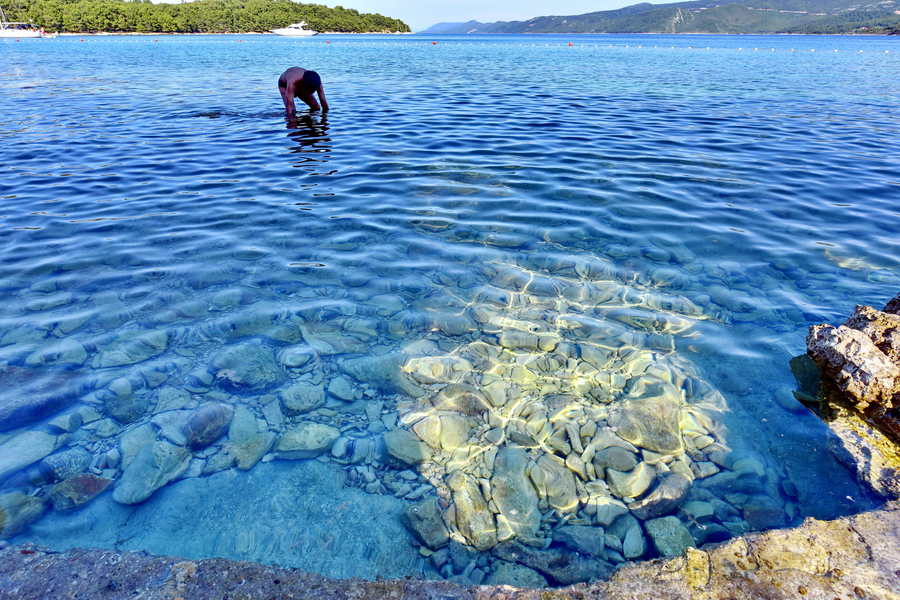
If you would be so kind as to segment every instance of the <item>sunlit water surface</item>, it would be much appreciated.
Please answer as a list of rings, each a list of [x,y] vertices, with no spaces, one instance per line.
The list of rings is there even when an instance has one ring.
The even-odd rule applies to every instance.
[[[222,556],[295,566],[336,576],[439,577],[541,586],[602,576],[626,559],[650,557],[757,529],[861,511],[874,502],[830,451],[828,429],[794,399],[789,359],[802,352],[809,324],[841,321],[857,302],[880,306],[900,289],[900,45],[885,37],[648,36],[326,37],[298,40],[259,36],[61,38],[0,43],[0,294],[0,473],[3,510],[32,512],[17,538],[56,547],[97,546],[193,557]],[[320,71],[334,110],[285,123],[275,84],[280,71],[293,64]],[[689,485],[682,505],[641,511],[639,502],[659,486]],[[403,515],[415,504],[424,524]]]

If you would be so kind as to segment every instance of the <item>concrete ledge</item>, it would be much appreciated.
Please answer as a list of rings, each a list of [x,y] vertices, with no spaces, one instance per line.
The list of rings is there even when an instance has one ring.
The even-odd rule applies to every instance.
[[[831,521],[806,520],[800,527],[747,535],[706,550],[690,549],[685,557],[630,564],[618,570],[609,581],[549,590],[519,590],[505,586],[464,588],[447,582],[404,580],[385,581],[335,580],[297,570],[219,559],[187,561],[176,558],[93,550],[75,550],[57,553],[26,546],[8,546],[0,550],[0,600],[34,600],[71,598],[113,600],[123,599],[160,600],[286,600],[290,599],[343,600],[561,600],[566,599],[695,600],[736,598],[797,599],[870,598],[884,600],[900,599],[900,501],[891,501],[881,509]]]

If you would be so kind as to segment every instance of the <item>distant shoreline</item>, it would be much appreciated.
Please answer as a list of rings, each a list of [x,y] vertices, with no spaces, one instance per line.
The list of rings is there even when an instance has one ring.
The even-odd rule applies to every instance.
[[[611,36],[634,35],[659,36],[799,36],[855,37],[874,36],[890,37],[898,34],[880,33],[734,33],[712,32],[680,32],[674,33],[652,32],[632,32],[622,33],[600,32],[595,33],[587,32],[539,32],[517,33],[502,33],[490,32],[469,34],[465,33],[436,33],[430,34],[426,32],[320,32],[315,36],[309,37],[352,35],[380,35],[403,36],[415,35],[424,37],[433,36],[449,36],[458,37],[481,36],[510,36],[514,35],[541,36],[563,36],[570,35]],[[291,37],[278,35],[270,32],[244,32],[240,33],[228,32],[59,32],[58,36],[96,36],[100,37],[109,36],[219,36],[260,35],[276,37]]]
[[[852,33],[742,33],[716,32],[615,32],[532,32],[512,33],[490,32],[464,33],[430,33],[424,32],[414,32],[414,35],[431,36],[457,36],[461,37],[486,35],[484,36],[499,35],[555,36],[576,35],[609,36],[636,35],[659,36],[679,36],[698,35],[721,36],[828,36],[832,37],[839,36],[850,36],[854,37],[865,36],[876,36],[889,37],[899,35],[890,33],[866,33],[862,32]]]
[[[291,37],[289,36],[282,36],[269,32],[244,32],[240,33],[230,32],[58,32],[59,37],[68,36],[182,36],[202,36],[225,35],[237,36],[240,35],[262,35],[276,37]],[[304,39],[308,39],[311,37],[343,35],[413,35],[413,32],[321,32],[314,36],[308,36]]]

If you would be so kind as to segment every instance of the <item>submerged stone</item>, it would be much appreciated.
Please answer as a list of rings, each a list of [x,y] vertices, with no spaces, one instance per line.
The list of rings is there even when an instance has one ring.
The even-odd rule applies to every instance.
[[[488,508],[487,502],[482,494],[480,487],[474,478],[457,470],[448,477],[448,485],[452,493],[453,503],[452,512],[457,531],[472,546],[478,550],[487,550],[497,545],[497,528],[493,513]]]
[[[235,460],[239,469],[248,470],[258,463],[262,456],[271,449],[277,436],[268,430],[253,414],[251,410],[244,406],[240,406],[235,409],[235,413],[230,425],[228,433],[228,442],[227,446],[229,455]],[[228,460],[222,457],[223,462]]]
[[[635,559],[643,556],[646,552],[646,541],[641,527],[638,523],[634,523],[626,532],[622,544],[622,551],[625,558],[630,559]]]
[[[57,446],[57,436],[41,431],[25,431],[6,441],[0,447],[0,482],[15,472],[27,467],[49,455]]]
[[[417,464],[430,459],[433,451],[414,434],[408,430],[400,429],[395,429],[384,434],[384,439],[388,453],[395,458],[406,464],[412,465]]]
[[[347,377],[341,376],[331,380],[327,390],[330,395],[339,399],[345,402],[352,402],[356,397],[356,391],[350,380]]]
[[[405,515],[408,526],[423,544],[432,549],[437,549],[447,544],[449,540],[449,533],[441,515],[441,510],[436,498],[432,497],[412,505],[407,508]]]
[[[240,392],[254,392],[263,391],[275,386],[282,380],[284,375],[275,359],[272,349],[259,343],[247,342],[227,347],[217,354],[212,363],[215,369],[216,380],[224,387]]]
[[[282,390],[278,394],[286,413],[293,415],[309,412],[318,408],[325,403],[325,391],[322,384],[315,384],[308,382],[298,382]]]
[[[39,498],[18,492],[11,492],[0,495],[0,539],[12,537],[23,531],[33,522],[40,518],[44,511],[45,506],[43,501]]]
[[[640,447],[664,454],[674,454],[682,451],[682,439],[679,426],[680,394],[670,385],[659,381],[646,387],[641,397],[634,397],[624,400],[610,416],[610,421],[619,436]]]
[[[207,447],[225,434],[234,412],[231,406],[217,403],[205,403],[196,409],[190,416],[183,429],[184,436],[188,445],[195,450]]]
[[[569,585],[582,582],[609,577],[613,570],[610,564],[600,559],[583,557],[574,552],[560,548],[551,548],[543,550],[525,546],[516,542],[506,542],[497,546],[494,551],[495,555],[504,560],[518,562],[538,571],[548,578],[551,583],[558,585]]]
[[[786,515],[782,505],[770,497],[766,496],[753,496],[746,501],[742,508],[743,516],[750,529],[756,531],[784,527],[786,524]]]
[[[547,581],[545,577],[533,569],[517,563],[504,560],[496,560],[494,564],[494,570],[488,577],[486,581],[487,585],[506,585],[521,588],[529,588],[533,589],[547,587]]]
[[[653,467],[649,466],[646,462],[641,462],[636,468],[629,472],[625,473],[611,469],[607,469],[607,480],[614,495],[624,498],[634,498],[639,496],[645,492],[653,481],[656,473]]]
[[[45,474],[48,481],[59,481],[87,471],[93,458],[91,454],[82,448],[78,447],[73,447],[50,455],[43,459],[40,464],[40,470]]]
[[[622,447],[616,446],[612,446],[599,451],[594,455],[593,462],[598,472],[602,472],[603,469],[608,468],[622,472],[626,472],[630,471],[636,467],[638,463],[638,459],[635,454]]]
[[[690,488],[691,482],[687,477],[676,473],[666,473],[660,479],[658,484],[652,492],[643,499],[629,504],[629,508],[636,517],[645,520],[661,516],[675,511],[685,499]]]
[[[538,494],[527,475],[528,457],[524,449],[514,446],[504,446],[498,451],[494,464],[494,469],[491,481],[491,490],[492,498],[499,511],[496,518],[499,538],[503,541],[516,537],[528,540],[536,539],[541,521],[541,515],[538,506]]]
[[[602,527],[580,526],[569,525],[561,527],[553,532],[553,540],[583,554],[603,558],[605,555],[604,549],[606,544],[606,538],[605,533]]]
[[[111,484],[112,480],[89,474],[83,474],[67,479],[50,489],[50,499],[55,509],[59,511],[71,510],[89,502],[101,493]]]
[[[146,413],[149,407],[149,398],[144,393],[136,393],[128,379],[124,378],[119,378],[111,382],[104,394],[104,408],[106,413],[120,423],[127,424],[137,420]]]
[[[682,555],[686,549],[695,545],[694,540],[689,531],[677,517],[673,516],[648,520],[644,524],[648,534],[651,538],[656,549],[662,557],[673,557]]]
[[[531,468],[529,474],[530,478],[541,497],[545,498],[551,507],[564,512],[572,512],[577,510],[579,504],[575,483],[575,476],[566,466],[564,461],[553,455],[543,454]]]
[[[131,463],[124,471],[114,490],[113,497],[117,502],[124,504],[137,504],[149,498],[155,491],[183,474],[188,467],[191,459],[191,454],[186,448],[163,441],[158,441],[154,444],[145,446],[140,450]]]
[[[323,424],[311,422],[304,422],[283,433],[277,444],[276,449],[278,456],[285,459],[303,459],[314,458],[330,450],[331,446],[340,436],[340,431],[336,428]]]

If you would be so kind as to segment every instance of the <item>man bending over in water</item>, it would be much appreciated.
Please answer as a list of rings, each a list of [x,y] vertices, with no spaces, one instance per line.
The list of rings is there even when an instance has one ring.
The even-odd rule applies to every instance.
[[[278,85],[288,116],[293,116],[295,111],[294,97],[298,97],[314,111],[320,110],[320,106],[312,94],[317,93],[323,111],[328,111],[329,107],[319,74],[314,71],[296,67],[290,67],[279,78]]]

